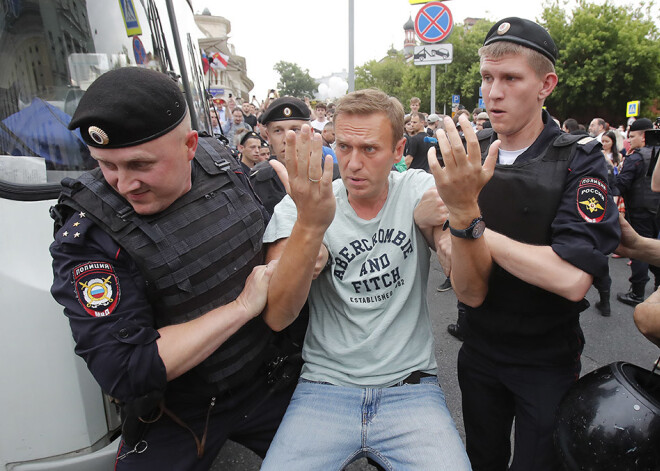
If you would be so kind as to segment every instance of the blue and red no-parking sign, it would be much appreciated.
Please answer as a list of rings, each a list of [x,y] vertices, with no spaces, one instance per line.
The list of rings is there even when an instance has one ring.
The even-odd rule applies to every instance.
[[[442,3],[438,2],[431,2],[422,7],[418,13],[415,20],[415,29],[416,33],[421,40],[428,43],[434,43],[442,41],[450,34],[453,27],[453,17],[448,7]]]

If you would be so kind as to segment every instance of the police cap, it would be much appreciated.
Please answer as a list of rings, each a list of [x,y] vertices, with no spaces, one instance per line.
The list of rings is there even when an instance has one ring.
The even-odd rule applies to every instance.
[[[647,118],[642,118],[635,120],[630,127],[630,131],[641,131],[646,130],[653,129],[653,124],[651,120]]]
[[[186,103],[184,97],[177,84],[170,76],[153,70],[136,67],[126,67],[107,72],[95,80],[89,87],[83,96],[68,127],[72,131],[80,126],[82,139],[90,146],[100,148],[119,148],[137,145],[157,138],[169,132],[182,122],[186,114]]]
[[[246,141],[249,139],[258,139],[261,144],[262,140],[261,137],[255,132],[251,131],[244,134],[240,141],[240,146],[244,146]]]
[[[558,56],[558,50],[553,40],[548,32],[543,27],[532,21],[526,19],[514,17],[510,17],[501,20],[494,24],[488,33],[484,42],[484,46],[500,41],[512,42],[532,49],[544,55],[554,64]]]
[[[302,120],[309,121],[310,117],[310,111],[306,104],[301,100],[297,98],[287,96],[279,98],[273,101],[260,118],[262,124],[266,125],[268,123],[273,121],[296,120]]]

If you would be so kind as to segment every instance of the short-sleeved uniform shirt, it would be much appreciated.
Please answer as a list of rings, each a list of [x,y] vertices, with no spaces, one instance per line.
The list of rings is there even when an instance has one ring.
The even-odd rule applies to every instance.
[[[433,346],[433,338],[426,299],[430,252],[428,245],[413,219],[413,211],[425,191],[434,186],[433,176],[419,170],[402,173],[390,172],[387,200],[378,215],[369,221],[359,218],[349,203],[343,181],[337,180],[332,184],[337,204],[335,216],[323,239],[333,263],[312,282],[309,295],[310,319],[303,350],[304,365],[302,375],[305,379],[355,387],[384,387],[397,383],[414,371],[435,373],[437,368]],[[289,236],[296,219],[296,209],[292,199],[288,196],[278,205],[264,236],[264,242],[272,242]]]

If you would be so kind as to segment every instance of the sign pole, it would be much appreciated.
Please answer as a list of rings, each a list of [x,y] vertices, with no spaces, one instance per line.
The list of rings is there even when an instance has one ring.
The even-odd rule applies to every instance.
[[[348,76],[348,92],[351,92],[355,91],[355,80],[354,57],[354,0],[349,0],[349,53]]]
[[[430,113],[433,114],[435,113],[435,102],[436,90],[435,92],[436,84],[436,65],[434,64],[432,65],[431,66],[431,84]]]
[[[446,112],[446,101],[444,101],[443,106],[443,113],[444,115],[448,114]],[[445,75],[447,72],[447,66],[445,63]]]

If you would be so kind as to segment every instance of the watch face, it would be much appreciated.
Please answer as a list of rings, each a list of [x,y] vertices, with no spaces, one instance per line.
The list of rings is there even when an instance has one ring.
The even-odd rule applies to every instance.
[[[472,235],[474,239],[478,238],[484,233],[486,226],[485,222],[483,220],[479,220],[475,225],[472,231]]]

